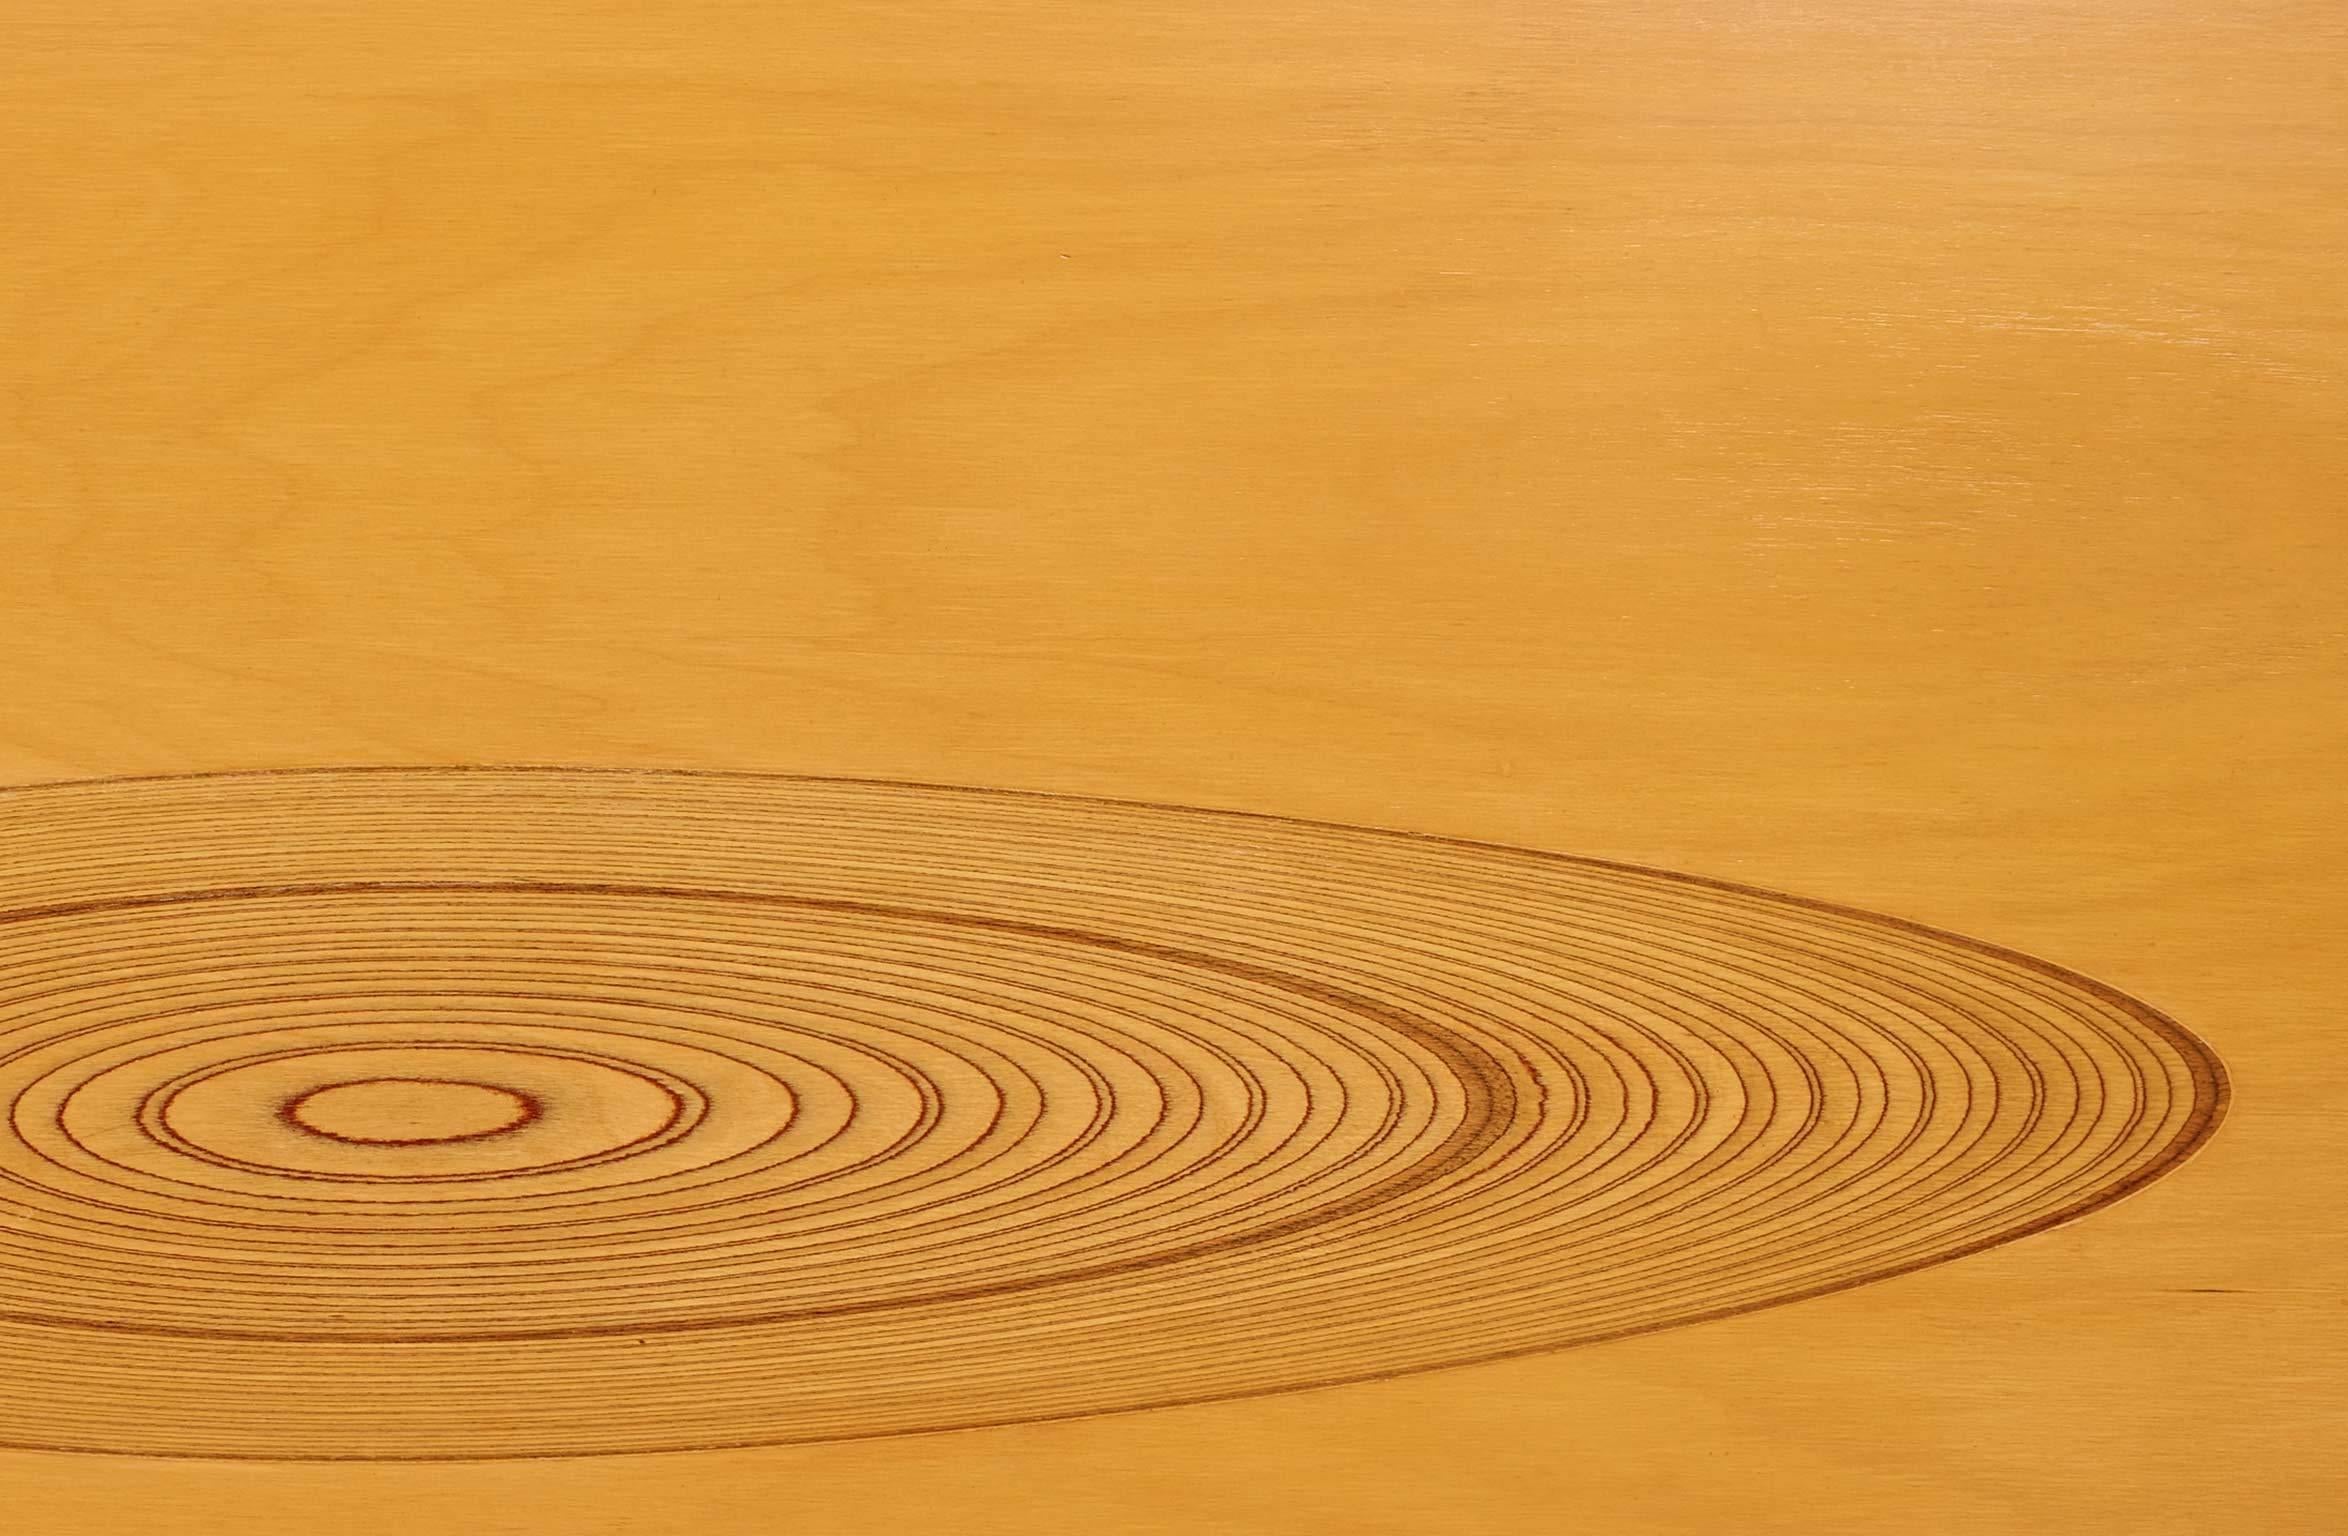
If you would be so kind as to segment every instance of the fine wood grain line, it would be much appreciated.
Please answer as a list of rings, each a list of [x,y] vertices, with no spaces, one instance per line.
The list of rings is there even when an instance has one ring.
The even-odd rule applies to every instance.
[[[0,1438],[21,1447],[235,1458],[415,1460],[539,1457],[850,1439],[1247,1396],[1543,1351],[1753,1310],[1953,1259],[2096,1209],[2176,1164],[2215,1129],[2227,1091],[2221,1066],[2191,1035],[2145,1005],[2046,962],[1889,918],[1694,877],[1497,846],[1133,803],[834,779],[542,769],[401,769],[96,781],[0,792]]]

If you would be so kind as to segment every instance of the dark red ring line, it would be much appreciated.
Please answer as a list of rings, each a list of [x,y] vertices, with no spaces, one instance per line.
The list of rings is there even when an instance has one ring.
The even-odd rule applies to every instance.
[[[367,1147],[407,1147],[474,1143],[512,1135],[541,1119],[545,1108],[538,1096],[502,1085],[453,1079],[416,1077],[379,1077],[327,1083],[286,1098],[277,1105],[276,1116],[281,1122],[304,1133],[347,1145]],[[463,1088],[497,1094],[513,1102],[519,1109],[513,1118],[488,1130],[444,1136],[402,1137],[372,1137],[345,1135],[313,1124],[302,1116],[302,1107],[321,1095],[356,1088],[374,1087],[389,1084]]]
[[[211,1064],[160,1085],[143,1099],[137,1109],[139,1124],[154,1139],[178,1152],[217,1166],[284,1177],[329,1179],[340,1182],[411,1183],[417,1176],[350,1173],[327,1175],[303,1173],[231,1156],[189,1141],[172,1126],[169,1113],[180,1094],[207,1081],[248,1067],[309,1057],[455,1048],[485,1054],[510,1054],[533,1060],[573,1060],[631,1077],[660,1091],[669,1099],[672,1110],[660,1126],[638,1137],[588,1153],[492,1175],[439,1174],[427,1182],[460,1182],[559,1172],[616,1159],[676,1140],[696,1128],[709,1111],[708,1093],[686,1079],[616,1057],[569,1047],[517,1046],[490,1041],[417,1039],[386,1042],[375,1041],[295,1046]],[[545,1108],[533,1095],[521,1095],[532,1100],[532,1112],[522,1125],[538,1118]],[[60,1125],[60,1134],[80,1152],[91,1152]],[[309,1134],[325,1134],[305,1125],[298,1127]]]
[[[243,900],[293,899],[362,893],[647,896],[684,902],[788,908],[964,927],[1081,945],[1234,975],[1378,1021],[1440,1059],[1461,1085],[1465,1102],[1462,1120],[1430,1154],[1392,1177],[1342,1200],[1249,1229],[1135,1258],[924,1293],[916,1298],[882,1298],[785,1309],[723,1319],[647,1319],[632,1324],[477,1330],[446,1334],[411,1330],[323,1334],[54,1318],[0,1311],[0,1322],[89,1333],[280,1343],[484,1343],[696,1333],[940,1305],[1068,1286],[1271,1243],[1403,1198],[1474,1162],[1488,1144],[1506,1134],[1516,1117],[1516,1082],[1503,1063],[1468,1037],[1346,989],[1244,961],[1063,925],[850,900],[608,882],[502,881],[357,881],[238,887],[54,903],[0,913],[0,925],[96,914]]]

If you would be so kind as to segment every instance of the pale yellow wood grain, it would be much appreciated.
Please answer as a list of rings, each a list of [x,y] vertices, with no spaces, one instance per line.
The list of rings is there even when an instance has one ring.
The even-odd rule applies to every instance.
[[[2176,1014],[2233,1067],[2232,1120],[2194,1163],[2109,1212],[2004,1249],[1839,1297],[1597,1348],[1368,1386],[1058,1425],[756,1453],[470,1467],[231,1466],[5,1453],[0,1480],[25,1529],[88,1532],[1231,1531],[2333,1532],[2348,1523],[2342,996],[2343,577],[2348,577],[2348,22],[2333,4],[2069,0],[1104,6],[8,0],[0,14],[0,775],[11,781],[267,765],[524,761],[758,768],[1078,790],[1460,833],[1728,876],[1910,916],[2075,965]]]

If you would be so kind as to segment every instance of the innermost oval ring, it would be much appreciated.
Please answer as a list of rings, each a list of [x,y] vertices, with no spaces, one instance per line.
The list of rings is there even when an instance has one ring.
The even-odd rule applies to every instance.
[[[242,1055],[182,1074],[159,1085],[138,1105],[138,1121],[159,1143],[214,1166],[269,1176],[366,1184],[473,1182],[581,1168],[638,1154],[688,1136],[709,1111],[707,1096],[694,1083],[648,1066],[582,1050],[413,1038],[300,1046]],[[385,1138],[340,1134],[304,1115],[304,1107],[368,1083],[446,1084],[504,1096],[511,1103],[504,1120],[468,1135]]]
[[[507,1134],[540,1119],[545,1108],[537,1096],[492,1083],[410,1076],[385,1076],[325,1084],[289,1097],[279,1105],[279,1118],[307,1132],[349,1145],[390,1148],[461,1143]]]

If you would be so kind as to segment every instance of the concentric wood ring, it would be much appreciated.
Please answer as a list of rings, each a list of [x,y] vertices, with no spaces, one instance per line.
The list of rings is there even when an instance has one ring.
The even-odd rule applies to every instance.
[[[2225,1097],[2220,1067],[2196,1040],[2143,1005],[2045,963],[1893,920],[1683,876],[1409,835],[1121,803],[835,780],[558,770],[377,770],[90,782],[0,793],[0,1442],[165,1455],[423,1459],[644,1451],[841,1438],[1107,1411],[1338,1382],[1616,1337],[1813,1295],[1966,1253],[2093,1209],[2170,1167],[2212,1131]]]

